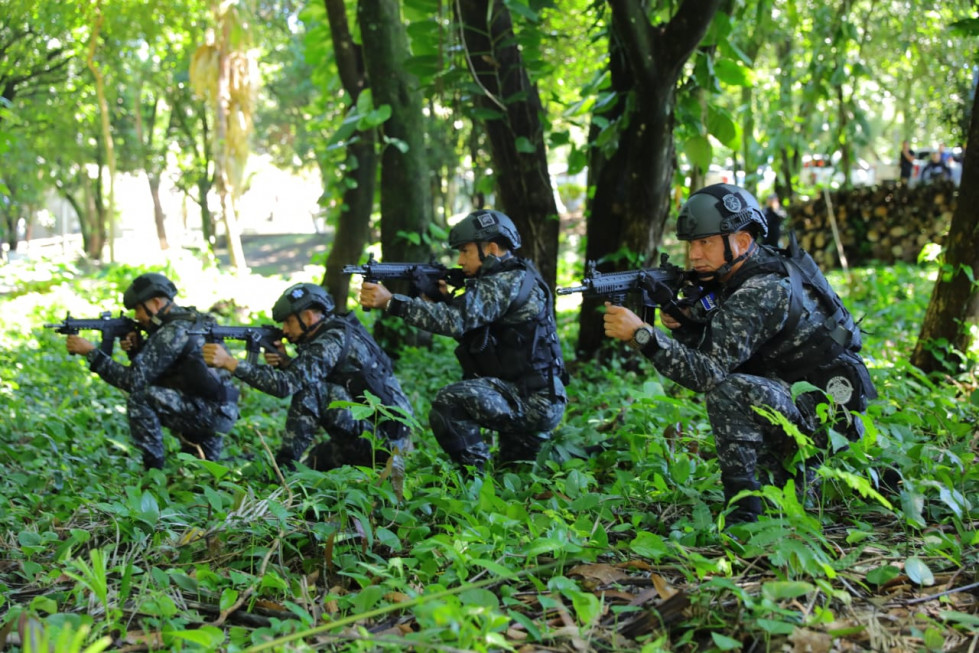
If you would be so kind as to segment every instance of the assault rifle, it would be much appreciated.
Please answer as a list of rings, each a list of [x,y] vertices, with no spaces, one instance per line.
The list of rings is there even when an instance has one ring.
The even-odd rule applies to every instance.
[[[246,354],[246,360],[251,363],[256,363],[259,350],[280,353],[274,342],[282,340],[283,333],[280,328],[272,325],[252,326],[225,326],[214,324],[204,324],[187,332],[192,335],[203,335],[206,341],[210,343],[222,343],[226,340],[240,340],[245,342]]]
[[[113,318],[109,311],[101,312],[98,318],[71,318],[70,312],[66,313],[66,317],[61,323],[45,324],[44,328],[54,328],[58,334],[75,335],[81,330],[97,330],[101,332],[102,340],[99,348],[107,355],[111,356],[115,340],[122,338],[133,332],[138,333],[141,327],[135,320],[124,316],[121,310],[118,317]]]
[[[374,260],[373,252],[366,263],[362,265],[345,265],[342,271],[346,275],[356,274],[363,275],[366,282],[376,283],[388,280],[406,280],[410,281],[414,290],[425,295],[429,298],[437,301],[442,298],[442,294],[439,290],[439,280],[444,280],[453,287],[459,287],[463,285],[465,280],[465,274],[461,268],[449,268],[439,263],[384,263]]]
[[[607,300],[614,304],[621,305],[628,293],[640,293],[643,307],[650,308],[661,307],[672,315],[679,312],[682,305],[677,300],[680,290],[685,287],[691,287],[692,274],[669,262],[667,253],[662,253],[659,267],[604,273],[596,270],[596,261],[588,261],[586,274],[582,281],[581,285],[557,289],[556,294],[563,295],[582,293],[583,297]]]

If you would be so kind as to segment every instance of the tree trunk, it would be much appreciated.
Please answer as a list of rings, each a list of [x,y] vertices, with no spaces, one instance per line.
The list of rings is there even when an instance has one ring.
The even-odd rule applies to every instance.
[[[721,0],[685,0],[667,25],[650,25],[643,0],[609,0],[613,21],[609,38],[612,86],[618,98],[609,111],[599,116],[611,124],[624,124],[615,149],[610,154],[593,147],[590,175],[595,182],[595,192],[588,211],[586,258],[594,261],[623,251],[627,255],[614,261],[607,260],[598,268],[603,271],[624,269],[639,264],[651,265],[669,213],[670,190],[675,163],[673,132],[675,89],[684,65],[702,38]],[[578,345],[579,356],[595,355],[604,340],[601,318],[595,311],[594,302],[585,302],[582,307]]]
[[[105,93],[104,80],[100,67],[96,63],[94,58],[102,24],[104,19],[101,0],[96,3],[94,21],[88,47],[87,66],[92,73],[96,83],[96,92],[99,109],[102,139],[105,151],[109,174],[108,185],[108,203],[107,208],[102,200],[101,189],[98,190],[98,211],[102,228],[103,240],[109,235],[109,245],[110,261],[115,261],[115,230],[114,183],[116,168],[114,144],[110,122],[109,108]],[[98,177],[101,185],[102,175],[101,168]],[[106,220],[110,224],[106,230]]]
[[[159,175],[147,170],[147,175],[154,208],[154,219],[155,223],[161,250],[166,251],[169,247],[165,225],[165,213],[163,209],[160,197],[160,190],[161,180]]]
[[[366,66],[376,107],[385,103],[391,107],[391,116],[382,127],[386,141],[381,155],[381,241],[384,258],[396,261],[423,261],[429,258],[430,249],[423,238],[432,219],[430,172],[426,156],[422,98],[416,78],[406,70],[405,63],[411,55],[397,0],[360,0],[357,8]]]
[[[501,0],[461,0],[455,4],[462,24],[463,45],[472,74],[482,92],[478,97],[477,106],[498,116],[485,119],[502,210],[514,221],[523,242],[520,254],[535,262],[544,279],[551,287],[555,287],[560,223],[548,169],[541,117],[544,113],[537,86],[530,81],[517,45],[510,13]]]
[[[964,361],[956,352],[968,352],[972,345],[971,331],[979,321],[979,291],[972,280],[979,278],[979,222],[975,221],[974,209],[979,203],[979,145],[974,145],[966,149],[958,200],[945,244],[944,267],[948,272],[941,275],[935,285],[916,345],[911,357],[911,363],[926,372],[957,372],[963,368]],[[979,144],[979,94],[975,94],[973,104],[967,143]]]
[[[350,276],[342,274],[342,267],[359,259],[368,240],[377,173],[376,130],[360,131],[348,146],[345,167],[353,183],[346,186],[332,246],[327,259],[323,284],[333,296],[337,306],[344,306],[349,292]],[[355,42],[350,33],[343,0],[324,0],[329,22],[334,53],[341,82],[351,98],[351,107],[355,106],[360,93],[368,87],[361,48]]]

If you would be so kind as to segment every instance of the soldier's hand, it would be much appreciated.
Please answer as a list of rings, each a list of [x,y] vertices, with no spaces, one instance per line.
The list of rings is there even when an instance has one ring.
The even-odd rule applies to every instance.
[[[119,339],[121,349],[126,352],[129,352],[137,347],[139,335],[134,331]]]
[[[276,348],[276,351],[272,351],[266,350],[264,353],[265,362],[270,366],[282,368],[287,366],[288,362],[291,360],[287,353],[284,343],[280,339],[273,342]]]
[[[681,323],[674,317],[663,311],[660,311],[660,320],[663,325],[664,326],[672,330],[677,328],[681,326]]]
[[[606,310],[604,317],[604,329],[607,336],[624,341],[631,340],[636,330],[643,325],[643,321],[629,309],[606,302],[605,304]]]
[[[222,368],[233,372],[236,369],[238,361],[228,353],[226,349],[220,343],[205,343],[202,348],[202,352],[203,358],[206,364],[212,367]]]
[[[386,307],[393,294],[383,285],[367,282],[362,283],[359,300],[363,308],[369,309]]]
[[[85,355],[95,349],[95,345],[81,336],[75,335],[68,335],[66,342],[66,348],[69,353],[73,355]]]

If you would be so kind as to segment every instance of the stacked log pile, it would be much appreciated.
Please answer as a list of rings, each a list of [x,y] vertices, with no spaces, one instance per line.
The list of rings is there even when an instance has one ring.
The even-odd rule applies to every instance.
[[[851,266],[869,265],[873,262],[889,264],[899,261],[914,262],[923,247],[930,243],[943,244],[956,205],[957,191],[950,181],[908,187],[904,185],[892,184],[830,192],[829,196],[847,263]],[[824,195],[810,201],[796,202],[788,209],[787,225],[795,232],[801,246],[808,251],[824,270],[841,266]]]

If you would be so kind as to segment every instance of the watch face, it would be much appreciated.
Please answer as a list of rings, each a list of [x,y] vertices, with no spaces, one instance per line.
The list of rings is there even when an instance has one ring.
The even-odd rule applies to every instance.
[[[639,327],[635,332],[633,337],[637,344],[642,346],[647,344],[651,340],[652,334],[648,328],[644,327]]]

